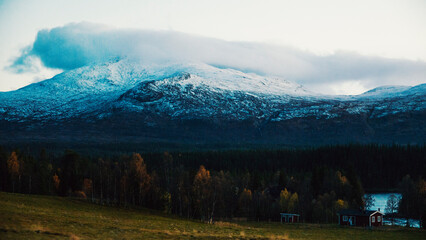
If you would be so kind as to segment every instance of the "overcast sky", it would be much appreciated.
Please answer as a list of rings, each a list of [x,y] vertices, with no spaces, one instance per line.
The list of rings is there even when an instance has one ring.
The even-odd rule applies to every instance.
[[[426,1],[421,0],[347,1],[342,0],[334,1],[251,1],[247,0],[205,1],[200,0],[188,1],[130,1],[92,1],[84,0],[62,1],[56,0],[48,1],[0,0],[0,91],[14,90],[30,83],[51,77],[61,71],[81,66],[93,61],[101,61],[110,57],[135,55],[142,56],[145,61],[163,61],[168,58],[178,60],[199,61],[266,75],[276,75],[303,84],[310,90],[330,94],[356,94],[381,85],[415,85],[426,82]]]

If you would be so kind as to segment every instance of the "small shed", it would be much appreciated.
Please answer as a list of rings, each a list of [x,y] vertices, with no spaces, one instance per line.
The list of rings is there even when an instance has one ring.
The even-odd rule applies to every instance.
[[[358,226],[366,227],[370,227],[375,226],[373,227],[382,226],[383,224],[383,216],[384,214],[380,212],[380,208],[376,211],[368,210],[360,211],[362,210],[349,209],[345,209],[338,212],[338,221],[339,225]]]
[[[300,216],[299,214],[284,213],[280,213],[281,217],[281,223],[295,223],[299,222]]]

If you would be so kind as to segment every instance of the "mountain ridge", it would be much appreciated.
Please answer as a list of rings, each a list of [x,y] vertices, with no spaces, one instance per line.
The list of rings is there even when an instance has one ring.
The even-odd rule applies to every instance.
[[[206,64],[190,63],[171,63],[164,65],[145,65],[125,60],[118,60],[106,63],[84,67],[65,72],[45,81],[39,82],[11,92],[0,93],[0,108],[1,136],[3,141],[24,139],[28,137],[54,140],[67,138],[83,141],[89,139],[87,135],[90,131],[90,139],[106,141],[110,138],[134,141],[181,141],[190,143],[209,142],[272,143],[297,143],[302,145],[359,142],[389,143],[396,142],[421,144],[425,142],[426,128],[426,83],[413,87],[389,86],[376,88],[359,95],[347,96],[325,96],[308,91],[300,85],[284,79],[242,72],[232,69],[217,68]]]

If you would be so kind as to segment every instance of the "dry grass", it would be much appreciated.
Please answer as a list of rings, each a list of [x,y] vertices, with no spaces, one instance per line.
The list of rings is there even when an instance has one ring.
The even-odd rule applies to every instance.
[[[70,234],[70,238],[68,239],[73,240],[79,240],[81,239],[77,236],[73,234]]]
[[[373,230],[369,230],[358,228],[346,228],[333,225],[303,224],[287,224],[259,222],[217,222],[210,224],[180,218],[149,210],[134,210],[101,206],[66,198],[43,196],[33,196],[5,193],[0,192],[0,239],[146,239],[275,239],[279,240],[312,239],[420,239],[426,239],[426,231],[417,229],[393,228],[384,228]]]
[[[236,228],[240,228],[243,226],[237,225],[239,224],[229,222],[217,221],[218,222],[214,222],[214,225],[222,227],[229,227]]]

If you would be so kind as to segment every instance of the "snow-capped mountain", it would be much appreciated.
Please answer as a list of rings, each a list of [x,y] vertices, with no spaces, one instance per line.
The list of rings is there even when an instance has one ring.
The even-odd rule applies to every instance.
[[[129,61],[123,60],[105,63],[101,65],[89,66],[62,73],[51,79],[30,85],[15,91],[0,94],[2,118],[13,120],[32,118],[43,119],[53,119],[73,117],[82,114],[98,110],[117,100],[125,92],[129,97],[132,93],[140,95],[139,98],[147,98],[140,90],[146,86],[155,87],[152,91],[165,91],[172,85],[190,94],[203,89],[217,93],[229,91],[233,93],[242,92],[259,96],[266,95],[306,95],[311,94],[297,84],[279,78],[267,78],[252,74],[248,74],[230,69],[220,69],[204,64],[178,64],[156,65],[143,65]]]
[[[413,87],[399,86],[389,86],[377,88],[356,96],[323,96],[309,91],[296,83],[280,78],[260,76],[231,69],[224,69],[205,64],[193,63],[143,64],[128,60],[116,60],[110,62],[88,66],[65,72],[45,81],[35,83],[15,91],[0,93],[0,109],[1,137],[6,140],[33,139],[67,139],[101,141],[136,141],[236,142],[291,144],[304,144],[358,142],[390,142],[421,143],[425,142],[426,128],[426,84]]]

